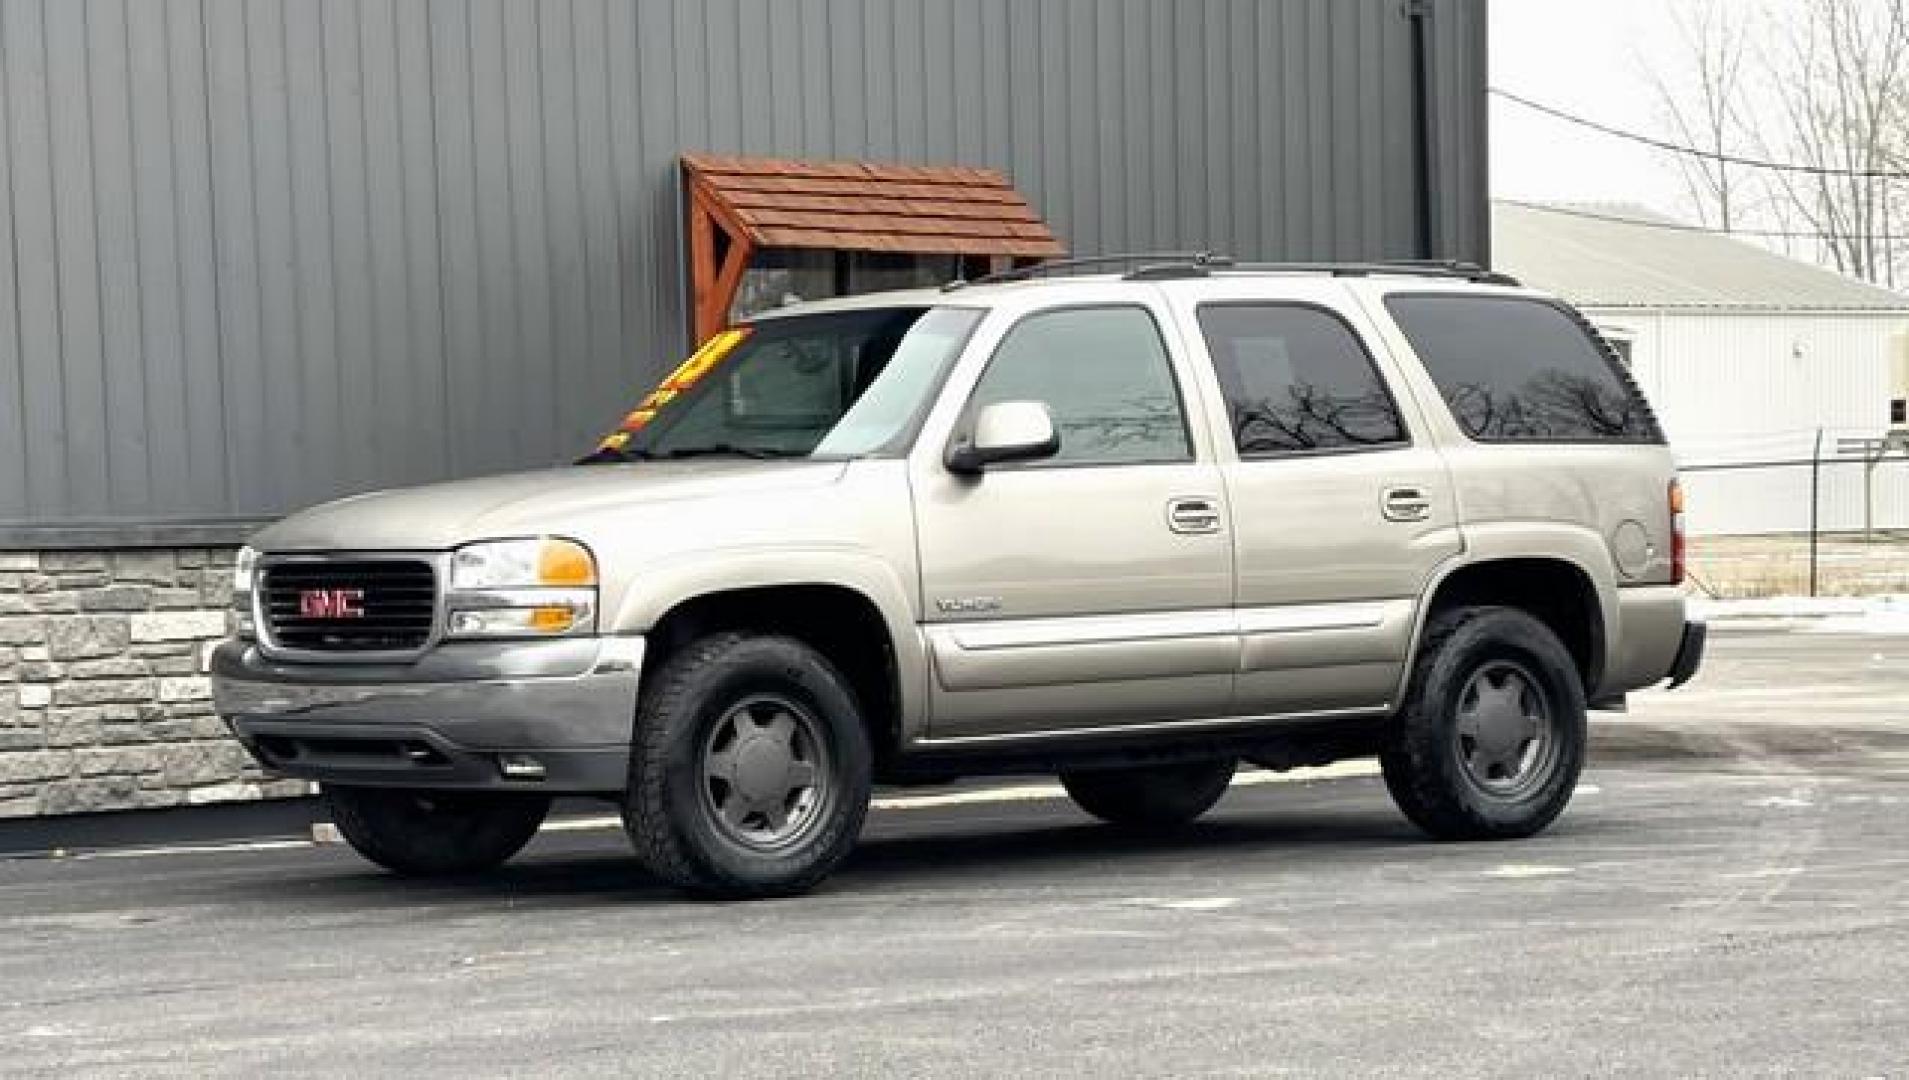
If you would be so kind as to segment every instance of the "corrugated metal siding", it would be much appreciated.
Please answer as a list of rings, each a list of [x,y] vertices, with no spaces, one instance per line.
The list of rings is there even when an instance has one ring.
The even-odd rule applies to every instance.
[[[1482,2],[1477,5],[1432,4],[1431,8],[1434,151],[1434,243],[1439,252],[1491,266],[1488,162],[1488,103],[1482,83],[1488,62],[1488,29]]]
[[[990,165],[1006,170],[1076,252],[1207,246],[1260,257],[1357,258],[1416,254],[1409,27],[1398,0],[1044,0],[0,0],[0,174],[7,179],[0,246],[0,533],[17,542],[33,529],[94,524],[138,526],[253,519],[367,488],[565,460],[584,446],[685,344],[677,155],[685,150]],[[1449,255],[1483,255],[1483,3],[1446,0],[1434,6],[1442,232]]]
[[[1685,474],[1690,496],[1689,527],[1696,536],[1806,531],[1810,526],[1810,469],[1803,464],[1717,471],[1703,466],[1765,462],[1809,462],[1819,424],[1825,460],[1834,456],[1839,437],[1878,437],[1887,426],[1888,359],[1892,336],[1909,328],[1909,318],[1892,314],[1794,315],[1668,313],[1589,308],[1585,312],[1599,326],[1633,333],[1633,370],[1662,421]],[[1863,467],[1845,460],[1822,467],[1818,497],[1818,524],[1827,531],[1859,530],[1863,525]],[[1874,474],[1873,513],[1877,527],[1909,528],[1909,466],[1897,459]]]

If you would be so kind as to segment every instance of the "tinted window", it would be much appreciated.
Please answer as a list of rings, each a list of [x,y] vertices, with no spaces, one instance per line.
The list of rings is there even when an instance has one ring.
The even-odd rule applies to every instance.
[[[1227,304],[1201,306],[1198,317],[1227,402],[1238,451],[1245,457],[1401,443],[1405,438],[1397,408],[1364,348],[1340,319],[1322,310],[1300,306]]]
[[[1118,463],[1190,460],[1189,438],[1165,348],[1151,315],[1139,307],[1110,306],[1053,311],[1028,316],[1007,333],[976,387],[970,407],[970,417],[983,406],[1006,401],[1037,401],[1049,405],[1062,443],[1054,460],[1067,463]]]
[[[1459,423],[1475,438],[1487,441],[1658,441],[1660,437],[1645,403],[1626,382],[1590,333],[1565,311],[1549,303],[1515,298],[1419,295],[1390,297],[1385,303],[1426,366]]]

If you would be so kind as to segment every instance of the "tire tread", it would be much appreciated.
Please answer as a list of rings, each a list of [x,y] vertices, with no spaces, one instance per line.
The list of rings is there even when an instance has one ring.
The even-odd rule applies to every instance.
[[[1504,839],[1529,836],[1545,828],[1562,810],[1583,760],[1583,695],[1567,652],[1550,629],[1520,608],[1481,605],[1452,608],[1433,615],[1427,625],[1411,673],[1407,697],[1380,760],[1384,781],[1398,808],[1419,828],[1438,839]],[[1571,699],[1554,704],[1568,714],[1559,719],[1573,726],[1565,735],[1575,741],[1566,748],[1569,781],[1561,795],[1530,818],[1510,823],[1484,813],[1478,801],[1465,796],[1462,778],[1444,743],[1448,735],[1443,719],[1427,715],[1437,704],[1427,699],[1438,690],[1438,667],[1446,658],[1452,639],[1478,621],[1509,615],[1526,622],[1533,639],[1526,647],[1535,654],[1550,652],[1554,662],[1561,658],[1573,681]]]
[[[682,726],[698,716],[697,694],[707,679],[732,659],[737,650],[752,646],[786,650],[813,668],[846,705],[855,738],[866,738],[847,680],[821,655],[801,640],[781,635],[732,631],[713,634],[690,643],[663,664],[639,705],[633,740],[630,782],[623,809],[624,824],[640,863],[664,882],[693,893],[724,898],[747,898],[794,895],[811,889],[830,873],[856,839],[868,803],[867,747],[837,751],[860,762],[858,774],[844,780],[850,787],[840,797],[851,801],[847,816],[824,824],[825,831],[813,841],[822,848],[822,857],[803,860],[777,855],[781,865],[774,874],[755,878],[725,869],[718,859],[700,857],[678,822],[672,820],[671,774],[666,764],[674,742],[683,737]]]

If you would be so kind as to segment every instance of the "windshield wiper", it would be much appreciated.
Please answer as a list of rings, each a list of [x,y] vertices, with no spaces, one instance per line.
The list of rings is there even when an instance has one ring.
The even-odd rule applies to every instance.
[[[710,456],[732,456],[758,460],[764,460],[807,457],[807,452],[794,450],[754,447],[723,443],[702,446],[675,448],[664,452],[658,456],[669,459],[677,459]]]

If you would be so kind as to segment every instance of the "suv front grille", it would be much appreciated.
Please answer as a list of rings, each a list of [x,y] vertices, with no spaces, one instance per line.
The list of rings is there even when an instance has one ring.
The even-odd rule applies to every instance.
[[[282,648],[320,652],[395,652],[420,650],[428,643],[435,623],[436,579],[432,563],[415,559],[328,559],[270,564],[262,569],[261,612],[272,644]]]

